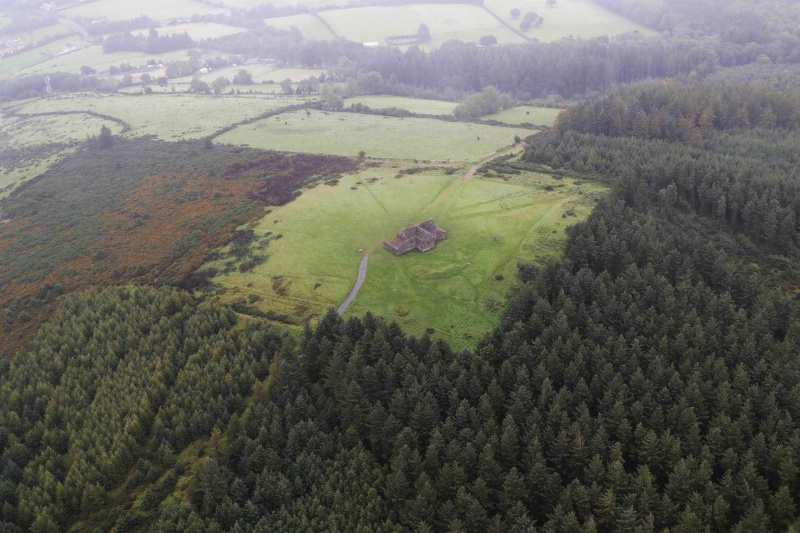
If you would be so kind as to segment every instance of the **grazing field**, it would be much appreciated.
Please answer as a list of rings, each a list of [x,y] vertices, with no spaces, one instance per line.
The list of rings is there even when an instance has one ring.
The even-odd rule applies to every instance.
[[[76,42],[74,37],[68,37],[47,44],[43,46],[0,59],[0,79],[5,79],[19,76],[28,69],[47,62],[56,56],[62,50],[65,45]],[[55,71],[55,67],[54,69],[49,71]]]
[[[291,30],[294,26],[300,32],[304,39],[309,40],[334,40],[338,38],[330,30],[317,16],[310,14],[300,14],[291,16],[271,18],[264,21],[267,26],[282,30]]]
[[[611,36],[636,31],[648,36],[657,35],[654,31],[605,9],[589,0],[561,0],[553,7],[548,7],[543,0],[485,0],[483,7],[518,30],[522,18],[512,19],[509,12],[513,9],[519,9],[523,15],[528,12],[536,13],[545,20],[541,26],[529,30],[524,34],[544,42],[552,42],[568,36],[591,38],[603,35]]]
[[[217,138],[214,142],[245,145],[260,148],[290,151],[354,156],[363,150],[369,156],[379,158],[468,161],[477,161],[497,150],[512,144],[515,135],[525,136],[530,132],[520,129],[441,121],[434,119],[398,118],[350,113],[309,110],[282,114],[239,127]]]
[[[401,323],[410,333],[421,335],[429,326],[458,349],[475,344],[480,335],[496,324],[508,290],[514,282],[517,261],[534,261],[557,255],[566,237],[564,228],[589,214],[599,187],[539,174],[528,174],[525,186],[494,179],[462,179],[463,168],[451,176],[436,170],[395,178],[398,169],[388,165],[343,177],[336,186],[322,185],[304,191],[298,199],[271,212],[254,229],[256,239],[271,238],[267,247],[255,252],[267,260],[246,273],[234,268],[232,272],[218,275],[213,281],[226,289],[224,298],[235,300],[246,297],[273,312],[298,322],[317,317],[329,307],[338,307],[354,285],[363,250],[370,256],[366,281],[347,313],[360,314],[370,311]],[[397,258],[381,246],[404,226],[433,218],[449,235],[428,253],[412,252]],[[211,266],[224,271],[224,260]],[[562,217],[570,209],[575,216]]]
[[[215,23],[188,23],[161,27],[157,28],[158,34],[162,36],[188,33],[187,34],[196,41],[207,39],[213,39],[247,31],[243,28]],[[132,33],[146,36],[149,32],[146,30],[139,30]]]
[[[42,157],[34,156],[20,161],[16,161],[10,164],[0,164],[0,199],[6,198],[20,183],[44,173],[63,155],[71,152],[71,149],[67,149],[59,153]]]
[[[8,16],[4,14],[0,13],[0,29],[1,29],[9,25],[13,20]]]
[[[147,60],[152,59],[160,62],[177,60],[186,58],[186,51],[178,51],[159,54],[149,54],[138,52],[120,52],[107,54],[103,52],[102,46],[96,45],[84,48],[48,59],[48,58],[18,72],[14,73],[14,77],[52,72],[80,72],[80,68],[85,65],[94,68],[99,72],[107,71],[110,66],[117,66],[122,63],[129,63],[134,66],[147,64]]]
[[[483,35],[492,34],[503,44],[523,43],[525,39],[505,27],[491,14],[479,6],[460,4],[416,4],[401,6],[378,6],[319,12],[319,17],[326,21],[337,35],[356,42],[379,42],[385,45],[385,39],[389,36],[415,34],[421,23],[427,24],[433,40],[421,46],[427,48],[436,48],[446,41],[455,39],[470,42],[477,42]]]
[[[187,18],[193,15],[204,15],[225,13],[227,10],[191,0],[139,0],[135,1],[121,0],[98,0],[62,10],[60,13],[68,17],[107,17],[113,20],[123,20],[135,18],[141,15],[146,15],[155,20],[163,22],[173,19]]]
[[[108,126],[114,133],[118,133],[122,130],[120,124],[85,114],[69,115],[59,115],[37,116],[11,121],[0,128],[0,147],[18,149],[47,144],[69,143],[75,141],[84,141],[88,135],[98,134],[102,126]]]
[[[397,108],[406,110],[410,112],[420,114],[443,115],[451,115],[453,110],[458,105],[457,103],[445,101],[404,97],[377,95],[369,95],[350,98],[345,100],[345,106],[360,103],[374,109]]]
[[[552,126],[562,109],[528,106],[519,106],[493,114],[480,117],[485,120],[495,120],[509,124],[531,124],[539,126]]]
[[[68,96],[31,102],[21,107],[22,113],[36,113],[60,111],[83,111],[88,110],[116,117],[128,123],[133,135],[154,135],[163,140],[184,139],[197,139],[215,132],[228,125],[265,112],[301,102],[300,98],[282,97],[243,98],[235,97],[219,97],[203,95],[169,94],[154,94],[138,96],[116,95],[105,96],[93,95]]]
[[[65,23],[56,23],[56,24],[21,32],[11,34],[7,34],[0,36],[0,41],[10,41],[19,39],[27,45],[34,45],[40,42],[57,37],[62,37],[77,34],[78,30],[75,26]]]
[[[278,83],[286,79],[291,79],[294,83],[312,77],[319,78],[320,75],[326,71],[323,69],[293,68],[279,68],[254,77],[255,82],[271,81]]]
[[[209,83],[213,82],[217,77],[224,77],[232,81],[239,71],[243,69],[248,71],[254,78],[263,76],[278,69],[276,65],[255,64],[251,65],[240,65],[220,68],[212,71],[206,74],[197,75],[200,79]],[[188,83],[192,80],[193,76],[188,76],[180,78],[176,78],[172,81],[180,83],[184,82]]]

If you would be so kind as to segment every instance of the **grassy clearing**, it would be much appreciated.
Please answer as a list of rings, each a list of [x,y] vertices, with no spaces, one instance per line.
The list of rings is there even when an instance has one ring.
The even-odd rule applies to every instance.
[[[552,126],[562,109],[527,106],[519,106],[511,109],[502,111],[497,113],[480,117],[486,120],[497,120],[509,124],[525,124],[527,123],[540,126]]]
[[[360,103],[374,109],[395,108],[403,109],[413,113],[439,115],[450,115],[458,103],[436,100],[391,96],[379,95],[370,95],[368,96],[361,96],[345,100],[345,106]]]
[[[165,21],[188,17],[195,14],[200,15],[225,13],[227,10],[190,0],[138,0],[134,2],[127,0],[100,0],[65,9],[61,13],[66,17],[109,17],[115,20],[131,19],[144,14],[157,21]]]
[[[636,31],[649,36],[656,35],[656,32],[605,9],[588,0],[562,0],[550,9],[543,0],[486,0],[483,5],[489,11],[518,30],[522,16],[514,21],[509,14],[510,10],[516,8],[524,14],[530,11],[542,16],[544,20],[542,26],[529,30],[524,34],[545,42],[552,42],[571,35],[589,38],[605,35],[611,36]]]
[[[216,142],[245,145],[261,148],[290,151],[355,156],[362,150],[369,156],[378,158],[467,161],[477,161],[497,150],[512,144],[515,135],[526,136],[530,131],[520,129],[441,121],[434,119],[399,118],[349,113],[333,113],[311,110],[283,114],[239,127],[217,138]]]
[[[137,52],[122,52],[107,54],[103,52],[102,46],[97,45],[84,48],[73,52],[48,59],[35,65],[13,73],[14,77],[51,72],[79,72],[82,65],[90,66],[101,72],[106,70],[111,66],[117,66],[122,63],[129,63],[134,66],[147,64],[147,60],[151,59],[161,62],[177,60],[186,58],[186,51],[179,51],[160,54],[148,54]]]
[[[188,33],[187,34],[196,41],[206,39],[213,39],[239,33],[246,31],[246,29],[227,25],[214,23],[187,23],[178,25],[166,26],[157,28],[158,34],[162,36]],[[133,33],[141,35],[147,35],[149,31],[141,30]]]
[[[364,249],[370,258],[366,282],[347,314],[359,314],[370,311],[400,322],[407,331],[420,335],[430,326],[457,349],[474,344],[482,333],[496,324],[510,286],[514,283],[517,261],[534,261],[558,255],[566,237],[564,228],[589,214],[601,187],[530,173],[516,183],[478,178],[464,183],[460,171],[452,176],[434,171],[394,178],[398,168],[389,164],[344,177],[336,186],[320,185],[305,192],[293,202],[272,211],[254,228],[257,237],[282,235],[259,253],[269,258],[249,272],[234,272],[217,276],[214,281],[226,289],[224,299],[236,300],[246,296],[266,309],[298,319],[310,318],[340,304],[352,288],[362,256],[357,250]],[[392,238],[400,227],[432,218],[448,232],[448,238],[428,253],[413,252],[397,258],[382,248],[382,240]],[[570,209],[575,215],[561,218]]]
[[[412,5],[386,7],[382,6],[357,8],[322,12],[318,15],[328,23],[337,35],[358,42],[384,42],[388,36],[415,34],[420,24],[425,23],[431,32],[432,40],[424,45],[425,48],[435,48],[449,40],[462,40],[468,42],[477,42],[482,35],[492,34],[503,44],[523,43],[525,40],[504,26],[493,16],[482,7],[462,4],[416,4]]]
[[[89,110],[116,117],[130,124],[132,135],[154,135],[164,140],[197,139],[210,134],[232,123],[275,109],[300,102],[298,98],[278,97],[244,98],[178,94],[154,94],[139,96],[112,95],[108,96],[91,95],[67,96],[33,101],[21,107],[22,113],[37,113],[59,111],[82,111]]]
[[[310,14],[301,14],[299,15],[273,18],[267,19],[264,21],[267,26],[282,30],[289,30],[294,27],[298,29],[302,36],[307,40],[334,40],[338,38],[330,30],[317,16]]]
[[[4,14],[0,13],[0,29],[5,28],[3,27],[7,26],[13,22],[12,18]]]

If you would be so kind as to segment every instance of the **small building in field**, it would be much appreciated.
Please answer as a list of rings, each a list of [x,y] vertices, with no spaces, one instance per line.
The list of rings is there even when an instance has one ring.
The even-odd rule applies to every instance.
[[[408,226],[399,231],[392,241],[383,241],[383,247],[396,255],[400,255],[408,252],[414,249],[424,252],[433,249],[438,241],[445,239],[447,235],[445,231],[437,226],[434,221],[431,219],[421,223]]]

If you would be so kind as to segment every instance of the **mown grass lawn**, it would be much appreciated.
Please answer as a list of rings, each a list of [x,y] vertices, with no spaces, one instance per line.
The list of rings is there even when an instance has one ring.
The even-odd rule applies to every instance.
[[[283,114],[239,127],[217,138],[214,142],[247,145],[258,148],[339,155],[356,156],[362,149],[369,156],[378,158],[430,160],[477,161],[484,159],[490,153],[513,144],[515,135],[524,137],[530,134],[530,130],[444,121],[435,119],[401,118],[351,113],[310,110]]]
[[[389,164],[344,177],[336,186],[320,185],[304,191],[295,201],[271,211],[255,228],[256,235],[277,237],[266,249],[255,253],[268,257],[266,262],[243,274],[236,269],[213,279],[226,289],[224,298],[234,300],[249,296],[264,309],[294,317],[299,321],[313,318],[344,301],[356,278],[363,251],[370,256],[366,282],[347,314],[360,314],[369,311],[400,322],[407,331],[420,335],[429,327],[457,349],[474,344],[482,333],[496,325],[508,291],[514,282],[518,261],[535,261],[560,254],[567,226],[588,215],[601,188],[591,184],[576,185],[573,180],[532,173],[514,183],[496,179],[477,178],[464,183],[461,169],[454,175],[432,170],[396,178],[397,169]],[[432,218],[448,232],[448,239],[439,243],[436,249],[426,253],[414,252],[397,257],[382,248],[382,240],[391,239],[401,227]],[[224,260],[211,266],[224,270]],[[570,210],[574,215],[561,217]]]

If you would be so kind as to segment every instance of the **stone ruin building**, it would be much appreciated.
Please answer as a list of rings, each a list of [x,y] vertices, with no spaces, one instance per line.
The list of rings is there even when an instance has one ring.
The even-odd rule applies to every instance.
[[[425,252],[435,247],[437,242],[446,238],[447,234],[444,230],[438,227],[432,219],[421,223],[408,226],[399,231],[392,241],[383,241],[383,247],[396,255],[400,255],[415,249]]]

